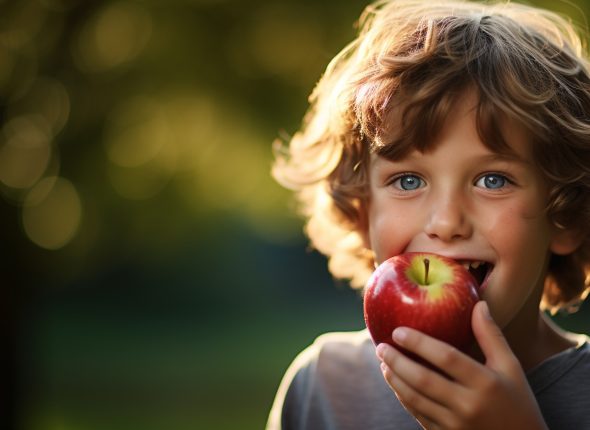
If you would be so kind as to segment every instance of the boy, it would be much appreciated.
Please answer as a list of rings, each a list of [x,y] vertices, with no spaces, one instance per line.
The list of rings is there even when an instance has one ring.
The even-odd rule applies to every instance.
[[[308,221],[306,230],[314,246],[329,257],[329,267],[334,276],[350,279],[353,286],[363,286],[375,265],[402,252],[426,251],[485,266],[485,276],[479,279],[481,300],[473,310],[472,325],[477,345],[473,354],[466,355],[448,345],[406,327],[391,333],[397,343],[446,371],[447,378],[382,343],[375,348],[366,332],[323,335],[296,359],[283,380],[268,421],[268,429],[448,429],[590,429],[590,348],[587,337],[561,331],[541,311],[572,307],[587,295],[586,274],[590,268],[590,75],[579,37],[565,20],[549,12],[517,4],[393,0],[376,3],[362,14],[360,36],[334,59],[314,91],[304,126],[277,160],[274,175],[283,185],[296,190]]]

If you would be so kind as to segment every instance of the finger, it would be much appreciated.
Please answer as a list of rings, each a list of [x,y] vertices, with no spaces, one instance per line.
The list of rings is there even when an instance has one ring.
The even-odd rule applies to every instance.
[[[482,300],[475,305],[472,315],[472,327],[474,335],[486,359],[486,366],[492,369],[502,371],[511,371],[518,363],[501,330],[492,318],[487,303]]]
[[[428,430],[436,430],[444,428],[433,422],[433,421],[426,417],[421,415],[414,416],[418,422],[423,429]]]
[[[422,428],[422,429],[429,430],[437,430],[442,428],[441,426],[437,424],[429,418],[419,414],[415,414],[417,415],[413,415],[414,417],[418,422]]]
[[[393,333],[393,338],[396,343],[402,347],[424,359],[445,373],[450,377],[461,384],[468,385],[473,375],[484,367],[454,347],[444,342],[413,329],[404,327],[396,329]]]
[[[378,353],[383,361],[392,372],[395,375],[405,383],[421,394],[448,408],[454,396],[448,395],[461,389],[455,383],[439,373],[430,369],[411,359],[393,347],[379,346],[380,352]]]
[[[438,418],[445,419],[443,418],[450,413],[444,406],[440,405],[423,395],[408,384],[391,369],[386,365],[382,363],[382,368],[383,374],[388,384],[394,391],[399,401],[406,409],[411,414],[426,428],[432,429],[441,427],[437,423],[439,422]]]

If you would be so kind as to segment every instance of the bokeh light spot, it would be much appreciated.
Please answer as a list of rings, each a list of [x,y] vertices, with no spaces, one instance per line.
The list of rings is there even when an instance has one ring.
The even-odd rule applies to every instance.
[[[168,125],[165,113],[159,104],[146,97],[137,96],[124,102],[110,115],[107,125],[105,141],[106,151],[111,162],[122,167],[136,167],[153,160],[168,143],[170,138]]]
[[[164,152],[162,157],[159,157],[151,162],[137,167],[123,167],[111,164],[108,170],[108,174],[112,186],[120,196],[133,200],[142,200],[154,197],[168,184],[175,170],[175,158],[173,150]]]
[[[40,77],[35,80],[25,95],[9,107],[9,115],[14,116],[18,116],[25,112],[42,116],[50,127],[53,135],[55,135],[60,132],[67,122],[70,114],[70,100],[69,95],[64,85],[60,82],[54,79],[45,77]]]
[[[73,55],[78,65],[83,71],[92,72],[99,72],[108,70],[133,60],[139,55],[149,40],[152,32],[152,19],[147,10],[134,3],[126,2],[116,2],[108,5],[94,16],[83,28],[73,48]]]
[[[284,74],[296,79],[306,78],[310,70],[314,70],[318,55],[322,56],[323,35],[320,27],[313,21],[313,15],[307,14],[304,9],[298,6],[271,3],[261,9],[249,35],[250,52],[259,66],[267,72],[273,74]],[[238,44],[243,43],[236,40]]]
[[[220,114],[216,111],[216,107],[213,99],[202,95],[185,95],[172,98],[166,105],[167,116],[170,122],[170,128],[173,134],[173,142],[178,152],[178,170],[191,171],[200,167],[211,155],[215,148],[219,146],[223,128],[228,128],[221,120],[217,118]]]
[[[60,249],[71,241],[75,236],[80,226],[82,217],[82,207],[79,195],[73,184],[68,179],[51,177],[42,179],[28,194],[25,200],[22,213],[22,223],[26,234],[31,241],[43,248],[53,250]]]
[[[38,181],[45,171],[49,163],[51,156],[50,140],[46,126],[40,118],[32,116],[15,118],[7,123],[3,129],[4,142],[0,148],[0,182],[9,187],[22,189],[31,187]]]
[[[14,68],[15,64],[15,60],[13,54],[7,48],[0,44],[0,89],[2,89],[2,93],[4,93],[4,88],[10,83]]]
[[[20,48],[29,42],[39,31],[43,24],[45,17],[41,8],[38,7],[37,1],[27,0],[21,0],[17,2],[11,2],[11,7],[2,11],[2,32],[0,32],[0,40],[3,44],[12,48]]]

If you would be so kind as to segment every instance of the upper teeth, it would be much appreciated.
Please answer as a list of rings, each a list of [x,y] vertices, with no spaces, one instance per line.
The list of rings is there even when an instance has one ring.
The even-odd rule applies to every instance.
[[[470,262],[466,262],[462,263],[466,270],[469,270],[470,268],[477,269],[480,265],[484,264],[484,262],[478,261],[472,261]]]

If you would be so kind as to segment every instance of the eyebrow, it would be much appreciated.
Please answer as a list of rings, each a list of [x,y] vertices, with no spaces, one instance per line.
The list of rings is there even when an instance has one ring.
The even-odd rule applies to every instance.
[[[533,162],[524,158],[520,156],[514,152],[494,152],[490,152],[476,157],[483,162],[509,162],[527,165],[533,165]],[[393,160],[381,155],[375,154],[379,160],[379,158],[393,162],[398,162],[404,160],[404,159],[409,160],[415,159],[423,155],[427,155],[428,153],[423,153],[419,151],[415,150],[406,156],[399,160]]]
[[[506,152],[502,153],[494,152],[489,154],[484,155],[480,158],[484,161],[496,162],[509,162],[527,165],[533,165],[533,162],[524,158],[513,152]]]

